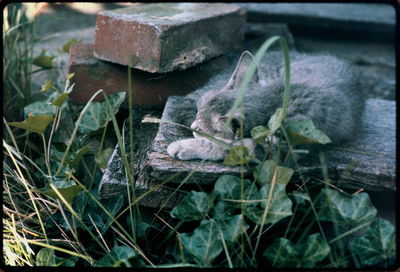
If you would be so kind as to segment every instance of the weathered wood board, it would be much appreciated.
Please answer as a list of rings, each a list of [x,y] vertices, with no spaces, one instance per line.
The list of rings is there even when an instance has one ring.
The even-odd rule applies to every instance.
[[[335,185],[345,188],[358,189],[362,188],[368,190],[396,189],[395,178],[396,163],[395,158],[396,151],[395,130],[395,102],[377,99],[369,99],[366,104],[366,108],[359,136],[355,139],[340,146],[327,146],[323,148],[328,169],[328,173]],[[153,145],[153,150],[149,155],[148,165],[151,169],[150,174],[150,179],[162,181],[175,174],[179,174],[171,182],[180,183],[189,173],[193,172],[186,183],[208,184],[213,182],[222,174],[233,174],[238,175],[241,167],[232,167],[224,165],[220,162],[203,162],[199,160],[189,161],[182,161],[171,158],[166,151],[167,146],[172,142],[178,139],[190,137],[190,133],[173,125],[161,124]],[[320,160],[312,157],[307,160],[302,160],[300,169],[303,174],[321,175]],[[164,110],[162,119],[174,121],[174,116],[179,116],[173,112],[176,105],[181,103],[182,97],[170,97]]]

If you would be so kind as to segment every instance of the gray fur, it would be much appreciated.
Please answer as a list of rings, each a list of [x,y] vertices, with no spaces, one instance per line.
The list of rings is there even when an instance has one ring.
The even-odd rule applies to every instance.
[[[352,138],[361,122],[361,118],[364,105],[364,96],[360,87],[358,75],[349,64],[333,56],[327,55],[311,55],[291,52],[291,91],[286,120],[311,119],[317,128],[327,134],[335,144]],[[195,119],[191,126],[194,128],[234,144],[239,144],[236,127],[240,119],[243,119],[245,144],[252,153],[254,149],[254,144],[249,137],[251,128],[260,125],[267,125],[269,119],[276,109],[281,106],[284,86],[284,64],[281,52],[272,52],[265,55],[256,74],[253,78],[244,97],[242,111],[236,113],[229,129],[224,129],[227,113],[231,108],[245,73],[253,58],[249,52],[245,51],[242,55],[237,66],[227,84],[216,90],[208,90],[204,88],[187,96],[187,106],[180,109],[181,115],[186,116],[186,121],[193,120],[193,107],[197,108]],[[181,140],[171,143],[167,150],[171,156],[182,160],[198,159],[221,160],[227,154],[227,150],[195,134],[195,138]]]

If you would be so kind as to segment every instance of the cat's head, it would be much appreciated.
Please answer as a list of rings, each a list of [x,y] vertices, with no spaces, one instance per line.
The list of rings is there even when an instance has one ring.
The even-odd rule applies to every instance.
[[[227,125],[228,113],[233,105],[236,94],[240,87],[246,73],[254,57],[249,51],[243,52],[231,77],[227,84],[221,90],[208,92],[202,96],[198,104],[198,109],[195,120],[192,124],[191,127],[216,137],[231,139],[237,138],[240,126],[240,122],[245,123],[244,117],[245,115],[239,111],[231,116],[231,123]],[[249,88],[259,83],[258,68],[250,83]],[[199,136],[195,133],[193,133],[195,137]]]

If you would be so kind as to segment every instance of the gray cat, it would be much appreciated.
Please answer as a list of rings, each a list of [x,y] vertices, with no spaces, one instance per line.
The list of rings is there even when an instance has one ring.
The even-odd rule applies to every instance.
[[[360,87],[358,75],[349,64],[333,56],[325,55],[311,55],[291,52],[291,91],[286,120],[311,119],[316,127],[330,137],[333,143],[338,143],[352,138],[360,124],[364,105],[364,96]],[[241,110],[234,115],[230,125],[227,130],[225,126],[228,112],[232,106],[245,74],[254,57],[246,50],[240,58],[237,66],[227,84],[219,90],[210,90],[204,93],[195,93],[187,96],[186,107],[197,107],[197,113],[191,127],[216,137],[228,143],[239,144],[238,137],[238,129],[241,119],[243,124],[244,145],[253,153],[255,144],[249,136],[252,128],[259,125],[266,126],[271,116],[282,103],[282,97],[284,86],[284,65],[282,53],[277,51],[265,54],[246,92]],[[194,138],[190,138],[176,141],[170,144],[167,149],[169,155],[181,160],[202,159],[218,161],[223,159],[228,153],[227,149],[194,133]],[[183,104],[180,115],[185,115],[185,106]]]

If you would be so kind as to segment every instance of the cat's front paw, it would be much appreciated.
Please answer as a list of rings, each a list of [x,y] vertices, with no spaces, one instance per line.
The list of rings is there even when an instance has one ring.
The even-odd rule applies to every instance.
[[[195,139],[185,139],[183,140],[179,140],[172,143],[168,146],[167,151],[170,156],[176,158],[180,160],[190,160],[196,158],[194,149],[196,145]]]

